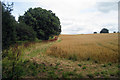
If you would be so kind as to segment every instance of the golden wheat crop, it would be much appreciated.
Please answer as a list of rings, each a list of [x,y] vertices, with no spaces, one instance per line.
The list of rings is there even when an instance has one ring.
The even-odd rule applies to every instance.
[[[60,35],[59,39],[61,39],[61,41],[51,46],[46,52],[48,55],[52,55],[56,57],[65,58],[72,60],[79,60],[77,61],[86,60],[92,60],[98,62],[118,62],[118,33],[110,33],[108,34],[88,34],[72,35]]]

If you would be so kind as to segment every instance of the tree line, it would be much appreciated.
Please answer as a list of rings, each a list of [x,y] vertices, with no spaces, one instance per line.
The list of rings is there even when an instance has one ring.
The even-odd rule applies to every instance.
[[[14,16],[10,13],[13,11],[13,3],[6,4],[2,2],[1,7],[2,5],[2,48],[5,49],[9,47],[10,45],[14,44],[18,41],[34,41],[39,39],[40,40],[47,40],[50,38],[48,37],[53,37],[55,35],[59,35],[61,32],[61,27],[59,18],[50,10],[43,9],[39,7],[37,8],[30,8],[23,14],[25,15],[19,16],[18,21],[16,21]]]
[[[102,33],[109,33],[109,30],[105,28],[104,28],[99,32]],[[115,33],[119,33],[119,30],[118,32],[114,31],[112,32]],[[94,34],[97,34],[97,32],[94,32]]]

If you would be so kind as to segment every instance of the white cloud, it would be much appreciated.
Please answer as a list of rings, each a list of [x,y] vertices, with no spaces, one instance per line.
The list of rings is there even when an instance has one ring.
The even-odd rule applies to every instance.
[[[103,27],[110,29],[113,33],[114,29],[116,32],[118,28],[118,13],[117,9],[115,11],[114,8],[117,8],[117,3],[120,0],[24,0],[11,0],[11,2],[16,2],[20,4],[19,7],[17,4],[13,6],[15,7],[13,13],[16,17],[16,20],[18,16],[23,14],[28,8],[33,7],[41,7],[48,10],[52,10],[60,19],[62,27],[62,34],[74,34],[93,33],[95,31],[99,32]],[[113,8],[112,1],[115,4]],[[111,2],[111,3],[108,7],[107,5]],[[109,11],[107,13],[103,12],[105,11]],[[105,2],[107,3],[104,4],[104,2]],[[103,7],[102,2],[104,5]],[[5,0],[8,1],[10,0]],[[100,4],[102,5],[97,5]],[[112,7],[112,11],[111,9]],[[22,4],[23,3],[25,4]]]

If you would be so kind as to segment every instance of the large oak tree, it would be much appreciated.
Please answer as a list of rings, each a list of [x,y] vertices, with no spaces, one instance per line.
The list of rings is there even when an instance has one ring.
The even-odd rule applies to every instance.
[[[50,38],[48,37],[55,35],[59,35],[61,31],[61,27],[59,18],[50,10],[43,9],[39,7],[37,8],[33,8],[35,9],[29,8],[31,9],[27,10],[23,16],[20,16],[18,21],[24,23],[29,26],[33,26],[32,27],[37,34],[37,38],[39,39],[46,40]]]

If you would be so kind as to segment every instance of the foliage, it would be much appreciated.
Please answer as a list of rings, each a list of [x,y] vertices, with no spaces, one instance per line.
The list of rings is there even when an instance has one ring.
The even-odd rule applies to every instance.
[[[6,6],[6,4],[2,2],[2,48],[5,49],[9,48],[10,45],[15,45],[13,44],[17,42],[18,41],[33,41],[37,39],[46,40],[48,40],[50,36],[51,37],[55,35],[59,35],[61,31],[61,28],[59,18],[53,13],[50,10],[48,11],[44,9],[40,8],[33,8],[35,9],[30,8],[24,15],[19,17],[19,22],[15,21],[15,19],[13,15],[11,15],[11,11],[13,11],[13,3],[8,3]]]
[[[109,30],[105,28],[104,28],[99,32],[102,33],[109,33]]]
[[[82,66],[82,69],[86,69],[85,65],[83,68]]]
[[[77,65],[81,67],[83,65],[79,64]]]
[[[55,35],[59,35],[61,31],[61,28],[59,18],[50,10],[47,11],[46,9],[43,9],[39,7],[40,8],[33,8],[35,9],[30,8],[30,9],[26,11],[24,15],[19,17],[19,22],[23,22],[29,26],[33,26],[32,27],[37,34],[37,38],[40,39],[44,40],[48,40],[50,36]]]
[[[34,41],[36,37],[36,33],[32,28],[32,27],[25,25],[27,24],[22,23],[18,23],[18,25],[16,26],[17,40],[22,41],[28,40],[29,41]]]
[[[2,4],[2,47],[3,49],[8,48],[11,44],[15,43],[16,39],[15,27],[16,23],[15,19],[11,14],[12,9],[13,11],[12,6],[13,8],[13,3],[6,5],[3,3]]]
[[[94,32],[94,34],[97,34],[97,32]]]
[[[17,79],[15,78],[21,79],[21,78],[25,79],[29,77],[30,78],[89,78],[87,77],[92,78],[104,78],[104,76],[115,77],[116,77],[120,74],[119,73],[118,71],[117,73],[118,67],[117,63],[112,63],[112,66],[106,66],[104,69],[101,65],[103,64],[97,64],[93,62],[87,61],[79,61],[81,62],[76,61],[76,62],[64,59],[61,59],[46,55],[44,50],[49,46],[50,48],[51,43],[54,44],[51,42],[43,42],[30,44],[32,42],[26,43],[25,43],[19,46],[18,45],[18,49],[20,49],[20,51],[12,49],[14,52],[10,50],[7,52],[10,54],[5,56],[7,57],[3,58],[3,78],[10,78],[12,75],[14,79],[13,80]],[[12,53],[18,54],[16,53],[20,52],[20,54],[22,50],[23,54],[21,58],[17,62],[16,57],[12,57],[13,55]],[[14,74],[12,70],[14,66]],[[83,69],[83,67],[88,67],[85,69]],[[13,67],[13,61],[15,62]],[[81,66],[82,64],[82,67],[78,67]],[[90,74],[88,73],[91,72]],[[94,68],[95,67],[97,68]],[[102,70],[104,71],[101,71]],[[96,72],[97,71],[99,72]],[[94,73],[95,72],[97,73]]]
[[[21,56],[22,58],[22,52],[19,48],[17,43],[14,47],[11,47],[7,50],[3,50],[3,56],[2,54],[3,58],[3,74],[4,74],[3,78],[11,78],[11,79],[19,77],[19,76],[23,74],[20,73],[18,73],[23,71],[22,66],[21,66],[18,64],[22,62]]]

